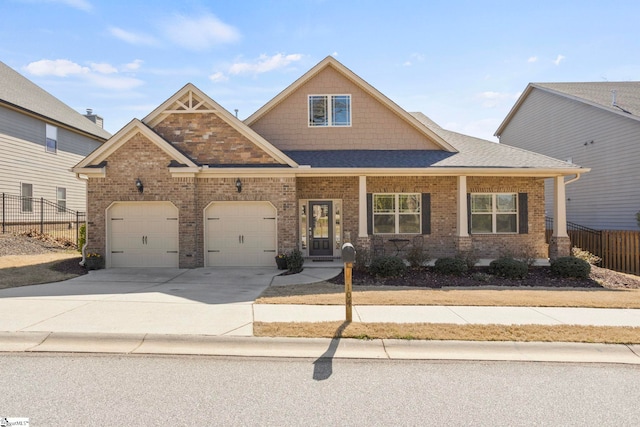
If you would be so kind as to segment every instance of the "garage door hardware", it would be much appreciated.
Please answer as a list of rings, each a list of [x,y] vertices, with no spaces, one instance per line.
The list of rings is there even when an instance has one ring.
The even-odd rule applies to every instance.
[[[274,220],[277,218],[273,217],[263,217],[264,220]]]
[[[148,236],[142,236],[142,243],[144,244],[148,244],[147,240]]]
[[[239,235],[239,242],[240,244],[244,244],[244,237],[243,235]]]

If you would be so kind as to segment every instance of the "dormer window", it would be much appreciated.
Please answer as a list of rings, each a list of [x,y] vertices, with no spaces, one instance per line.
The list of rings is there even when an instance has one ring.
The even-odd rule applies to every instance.
[[[343,126],[351,126],[351,95],[309,95],[309,126],[314,127],[318,126],[325,127],[330,126],[334,127]]]

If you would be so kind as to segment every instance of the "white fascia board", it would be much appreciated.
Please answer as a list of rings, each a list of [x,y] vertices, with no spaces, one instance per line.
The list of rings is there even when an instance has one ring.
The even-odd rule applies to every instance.
[[[249,168],[204,168],[196,175],[201,178],[209,177],[233,177],[237,176],[248,177],[288,177],[292,176],[309,177],[344,176],[501,176],[544,177],[570,176],[590,172],[588,168],[571,169],[559,168],[544,169],[526,168],[387,168],[383,169],[379,168],[267,168],[263,169]]]
[[[106,178],[106,167],[97,168],[93,167],[84,168],[80,167],[72,168],[72,172],[78,175],[83,175],[89,178]]]

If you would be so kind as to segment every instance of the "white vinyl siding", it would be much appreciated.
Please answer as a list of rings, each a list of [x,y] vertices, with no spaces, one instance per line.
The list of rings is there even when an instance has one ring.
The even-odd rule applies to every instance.
[[[560,159],[572,159],[574,164],[590,168],[590,172],[582,175],[580,179],[566,187],[567,220],[585,226],[597,229],[638,230],[635,215],[640,209],[640,175],[637,161],[640,157],[640,121],[623,113],[615,113],[534,88],[500,136],[500,143],[515,146]],[[548,179],[545,183],[546,215],[553,216],[553,180]]]
[[[43,121],[0,107],[0,164],[0,193],[19,195],[21,181],[33,184],[35,198],[42,198],[52,201],[56,200],[58,187],[65,188],[67,209],[86,211],[86,185],[69,170],[101,144],[97,141],[82,136],[62,128],[57,129],[58,142],[57,155],[48,154],[45,149],[46,127]]]

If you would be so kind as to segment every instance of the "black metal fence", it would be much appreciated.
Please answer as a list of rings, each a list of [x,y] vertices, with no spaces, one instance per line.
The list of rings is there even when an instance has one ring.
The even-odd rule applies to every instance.
[[[1,192],[0,209],[0,230],[2,234],[8,233],[17,234],[33,232],[41,234],[46,234],[60,241],[67,241],[77,246],[79,238],[79,230],[81,225],[85,223],[86,213],[68,209],[63,205],[41,198],[22,197]]]

